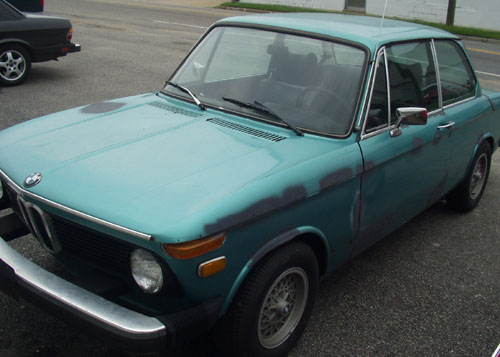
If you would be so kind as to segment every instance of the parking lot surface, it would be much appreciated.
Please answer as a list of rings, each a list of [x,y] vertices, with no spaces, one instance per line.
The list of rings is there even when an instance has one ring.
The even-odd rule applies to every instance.
[[[381,242],[328,277],[321,284],[314,312],[306,331],[290,356],[490,356],[500,342],[500,153],[494,156],[488,187],[478,208],[467,214],[456,214],[440,202],[406,224]],[[30,77],[22,86],[0,89],[0,129],[52,112],[115,98],[158,90],[209,25],[218,19],[242,13],[209,8],[211,0],[173,1],[145,0],[46,0],[46,13],[69,18],[74,27],[73,41],[82,45],[82,53],[69,55],[58,62],[35,64]],[[0,293],[0,356],[122,356],[124,351],[60,321],[43,311]],[[485,43],[467,40],[465,42],[484,88],[500,90],[500,44],[493,42]],[[44,267],[57,270],[57,265],[32,237],[28,236],[12,242],[13,246]],[[204,337],[173,353],[179,356],[212,356],[214,350],[209,338]]]

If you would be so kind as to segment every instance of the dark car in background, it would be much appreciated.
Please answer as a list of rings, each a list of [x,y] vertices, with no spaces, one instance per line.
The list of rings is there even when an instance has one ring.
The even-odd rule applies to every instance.
[[[44,9],[44,0],[8,0],[8,2],[19,10],[21,11],[32,12],[42,12]]]
[[[32,62],[40,62],[54,60],[69,53],[81,51],[80,45],[71,42],[73,31],[71,22],[66,19],[48,16],[32,14],[24,14],[5,1],[0,0],[0,85],[7,86],[20,84],[25,80],[31,69]]]

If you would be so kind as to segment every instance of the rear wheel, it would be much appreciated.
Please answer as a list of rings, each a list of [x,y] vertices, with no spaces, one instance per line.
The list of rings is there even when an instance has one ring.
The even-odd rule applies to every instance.
[[[464,181],[451,192],[448,197],[448,202],[452,208],[462,212],[466,212],[472,210],[479,202],[485,190],[489,174],[491,159],[491,147],[488,142],[483,142],[479,147],[474,157],[471,167],[464,180]]]
[[[317,289],[319,274],[316,256],[310,247],[302,243],[293,243],[271,253],[263,259],[249,275],[237,294],[231,306],[221,322],[219,330],[219,344],[225,355],[244,356],[285,356],[296,343],[304,329],[312,311]]]
[[[27,77],[31,69],[31,57],[28,51],[23,46],[11,44],[13,45],[7,45],[0,47],[0,84],[7,86],[11,86],[21,84]]]

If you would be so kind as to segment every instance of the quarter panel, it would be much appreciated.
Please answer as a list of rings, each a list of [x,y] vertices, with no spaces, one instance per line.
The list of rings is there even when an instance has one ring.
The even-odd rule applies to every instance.
[[[485,137],[494,132],[498,132],[499,121],[494,119],[494,115],[489,100],[483,96],[448,108],[444,111],[446,119],[445,122],[454,122],[455,124],[451,130],[446,133],[442,133],[450,147],[451,155],[449,166],[449,180],[446,185],[445,190],[450,190],[463,180],[473,156],[475,148],[483,141]],[[440,136],[437,140],[444,139]]]

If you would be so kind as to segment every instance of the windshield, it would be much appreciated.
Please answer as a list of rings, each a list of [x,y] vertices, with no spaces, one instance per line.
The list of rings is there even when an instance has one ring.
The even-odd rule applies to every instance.
[[[200,102],[210,106],[244,114],[248,116],[282,124],[284,120],[294,127],[309,131],[338,135],[344,135],[349,131],[356,109],[365,61],[365,52],[359,48],[339,43],[306,37],[255,29],[232,27],[215,27],[194,50],[165,87],[164,92],[192,100],[192,96],[178,87],[188,88]],[[269,110],[256,110],[256,104]]]

